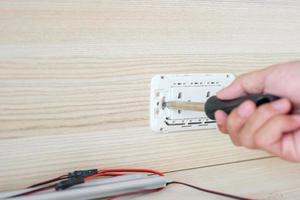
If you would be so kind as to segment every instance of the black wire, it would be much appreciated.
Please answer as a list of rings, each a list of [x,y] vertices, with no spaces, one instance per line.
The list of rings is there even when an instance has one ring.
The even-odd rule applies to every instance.
[[[189,184],[181,182],[173,181],[168,183],[167,182],[167,186],[173,184],[178,184],[193,188],[194,189],[209,193],[221,196],[226,197],[233,199],[240,200],[253,200],[255,199],[251,199],[237,196],[229,194],[224,193],[211,190],[203,188],[202,188]]]
[[[64,175],[60,176],[56,178],[52,179],[42,182],[32,185],[26,188],[32,188],[44,185],[58,181],[63,180],[67,178],[67,175]]]
[[[19,197],[29,195],[39,192],[47,190],[54,188],[55,188],[56,184],[51,185],[46,186],[36,189],[30,190],[32,191],[25,192],[11,196],[8,198],[12,198]]]

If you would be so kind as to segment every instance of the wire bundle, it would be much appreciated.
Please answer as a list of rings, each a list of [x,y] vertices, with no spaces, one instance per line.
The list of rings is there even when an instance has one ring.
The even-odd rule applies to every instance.
[[[8,199],[13,198],[17,199],[28,196],[33,197],[37,194],[45,194],[42,192],[53,190],[53,192],[58,191],[66,191],[70,188],[74,191],[78,188],[90,186],[92,182],[100,178],[101,183],[103,184],[103,177],[120,177],[119,181],[124,177],[136,174],[137,172],[138,177],[132,177],[131,180],[145,180],[149,186],[145,186],[139,189],[132,187],[136,190],[129,190],[124,192],[122,190],[115,194],[111,194],[106,196],[105,197],[111,200],[120,197],[128,195],[133,195],[141,193],[148,193],[155,192],[159,191],[165,187],[171,185],[178,184],[193,188],[194,189],[213,194],[233,199],[242,200],[250,200],[252,199],[237,196],[220,192],[215,191],[202,188],[189,184],[181,182],[175,181],[170,181],[165,178],[163,173],[154,170],[143,168],[112,168],[110,169],[94,169],[74,171],[64,175],[42,182],[29,186],[25,192],[18,193],[9,197]],[[110,182],[113,179],[117,180],[119,178],[110,178]],[[128,184],[133,183],[128,180]],[[135,184],[140,185],[137,181]],[[156,179],[156,182],[151,181]],[[115,188],[115,185],[111,186]],[[163,177],[160,179],[156,178]],[[89,182],[91,182],[89,186]]]
[[[33,189],[28,191],[17,194],[10,197],[10,198],[26,196],[54,189],[58,191],[67,189],[75,186],[92,180],[97,178],[104,177],[113,177],[126,175],[126,173],[147,173],[153,175],[164,176],[164,174],[160,172],[154,170],[141,168],[113,168],[111,169],[104,169],[100,170],[96,169],[82,170],[71,172],[67,174],[45,181],[27,187],[27,189]],[[153,190],[147,191],[149,190],[141,190],[140,192],[136,192],[128,194],[127,193],[123,195],[117,195],[120,196],[129,195],[139,193],[150,192]]]

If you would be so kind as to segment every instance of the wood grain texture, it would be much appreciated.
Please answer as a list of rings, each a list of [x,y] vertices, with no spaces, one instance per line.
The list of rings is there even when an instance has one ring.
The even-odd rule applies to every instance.
[[[95,132],[27,137],[12,139],[6,139],[0,140],[0,152],[2,161],[0,167],[0,188],[5,189],[22,187],[37,182],[77,169],[101,168],[116,167],[147,167],[157,169],[165,172],[197,167],[257,158],[262,157],[267,157],[268,155],[262,152],[250,151],[240,148],[238,149],[233,146],[225,136],[221,136],[213,130],[207,131],[193,131],[188,133],[158,134],[153,133],[147,128],[129,128],[127,129],[106,130]],[[22,177],[24,181],[17,181]]]
[[[148,127],[148,107],[150,78],[155,74],[177,73],[226,72],[239,74],[258,69],[275,63],[298,59],[300,55],[300,23],[299,2],[295,1],[257,2],[225,1],[89,1],[78,0],[72,1],[29,1],[11,0],[0,2],[0,190],[5,190],[23,187],[28,184],[48,178],[75,168],[132,166],[151,167],[167,172],[171,171],[258,158],[269,156],[264,153],[236,148],[231,145],[228,139],[217,134],[215,130],[178,133],[167,135],[158,135],[151,132]]]
[[[249,198],[265,200],[289,200],[298,199],[300,195],[300,168],[299,164],[290,163],[280,160],[277,158],[270,158],[268,159],[264,159],[246,162],[230,164],[212,167],[184,171],[167,174],[172,180],[175,180],[189,183],[197,186],[238,195],[244,196]],[[141,197],[133,198],[134,199],[142,199],[140,200],[155,199],[159,200],[162,199],[193,199],[226,200],[229,198],[224,198],[208,194],[179,185],[172,185],[162,191]]]
[[[76,0],[72,1],[40,1],[36,0],[26,1],[15,0],[13,1],[1,1],[1,48],[1,57],[7,58],[16,57],[41,57],[45,58],[56,57],[93,57],[152,55],[173,54],[212,54],[255,53],[283,53],[299,52],[299,2],[295,1],[262,2],[258,1],[245,2],[233,1],[126,1],[119,0],[113,1]]]
[[[172,56],[128,59],[105,59],[89,58],[77,60],[67,59],[50,61],[37,59],[20,61],[2,61],[0,71],[0,82],[2,86],[0,90],[0,134],[0,138],[22,137],[31,135],[72,133],[139,126],[148,126],[149,87],[151,78],[154,74],[172,73],[230,72],[237,74],[260,68],[275,62],[280,62],[296,58],[296,54],[282,55],[251,55],[219,56],[215,55],[189,56]]]

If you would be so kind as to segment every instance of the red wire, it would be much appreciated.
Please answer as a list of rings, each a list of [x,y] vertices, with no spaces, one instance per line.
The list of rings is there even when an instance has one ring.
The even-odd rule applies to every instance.
[[[160,172],[150,169],[144,168],[114,168],[110,169],[106,169],[100,170],[99,171],[98,173],[102,173],[115,172],[138,172],[149,173],[156,174],[162,176],[164,176],[164,174]]]
[[[95,175],[90,176],[85,178],[86,181],[90,180],[99,176],[102,176],[108,173],[123,172],[138,172],[147,173],[156,174],[160,176],[164,176],[164,174],[160,172],[154,170],[143,168],[111,168],[113,169],[108,169],[98,170],[98,173]]]
[[[121,176],[126,174],[123,173],[106,173],[102,175],[100,176]]]

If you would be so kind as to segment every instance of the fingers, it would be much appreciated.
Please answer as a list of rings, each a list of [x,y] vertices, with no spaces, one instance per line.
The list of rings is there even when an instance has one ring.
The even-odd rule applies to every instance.
[[[236,109],[235,108],[228,117],[224,112],[220,111],[216,112],[216,119],[220,130],[224,133],[229,133],[231,139],[234,144],[238,146],[244,146],[248,148],[257,148],[254,141],[254,136],[259,128],[271,118],[278,115],[288,113],[291,109],[291,104],[289,100],[285,99],[281,99],[274,102],[262,105],[257,108],[256,107],[255,103],[251,101],[247,101],[242,104]]]
[[[264,84],[266,77],[268,74],[269,68],[265,69],[246,74],[239,77],[229,86],[226,88],[218,92],[217,95],[218,98],[226,100],[229,99],[233,99],[250,93],[254,94],[255,93],[262,93],[264,89]]]
[[[291,105],[290,101],[286,99],[280,99],[280,100],[267,104],[258,107],[251,117],[250,117],[244,125],[240,130],[236,130],[234,131],[239,131],[236,139],[240,145],[242,145],[248,148],[256,148],[256,146],[254,143],[254,135],[260,127],[264,124],[271,118],[281,114],[285,114],[289,112],[290,111],[292,106]]]
[[[242,145],[241,141],[239,139],[239,133],[241,129],[252,114],[255,112],[256,106],[252,101],[247,101],[242,104],[236,109],[234,109],[230,115],[229,115],[226,126],[227,129],[231,139],[234,144],[238,146]]]
[[[215,114],[215,116],[219,130],[223,133],[227,133],[227,124],[226,126],[227,121],[227,117],[228,117],[226,113],[223,111],[222,110],[218,110]]]
[[[237,108],[232,111],[230,115],[228,115],[222,111],[217,111],[215,115],[220,130],[224,133],[229,133],[230,136],[233,143],[238,146],[244,146],[248,148],[259,148],[290,161],[300,161],[300,115],[288,115],[292,108],[291,102],[287,99],[281,99],[274,102],[262,105],[257,108],[255,104],[251,101],[246,101]]]
[[[255,104],[251,101],[247,101],[240,105],[238,109],[234,109],[230,115],[230,117],[223,111],[222,110],[218,110],[215,114],[216,122],[217,120],[218,127],[221,132],[226,134],[229,132],[238,132],[245,122],[255,110]],[[231,136],[237,134],[233,133],[235,134],[231,134]],[[231,130],[228,130],[228,126],[229,128]]]
[[[256,146],[282,158],[292,161],[300,161],[299,142],[300,142],[299,138],[300,134],[300,115],[279,115],[270,119],[255,133],[254,140]],[[298,140],[297,137],[297,133],[298,135]]]

